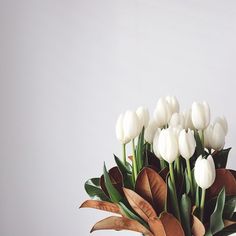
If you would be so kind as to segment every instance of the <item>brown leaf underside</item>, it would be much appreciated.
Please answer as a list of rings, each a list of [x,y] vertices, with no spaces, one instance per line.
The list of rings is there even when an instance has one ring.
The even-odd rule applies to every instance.
[[[137,178],[135,189],[135,193],[136,191],[140,196],[146,200],[153,206],[157,213],[158,214],[159,214],[163,211],[167,194],[167,188],[166,184],[160,175],[158,174],[153,170],[149,168],[144,168],[139,174]]]
[[[163,224],[162,224],[161,220],[155,217],[156,218],[150,218],[148,222],[150,229],[154,235],[155,236],[166,236],[166,235]]]
[[[129,203],[136,213],[147,222],[148,222],[148,219],[152,217],[157,217],[155,210],[154,210],[150,204],[135,192],[129,189],[125,188],[123,188],[124,193]]]
[[[201,221],[195,216],[193,214],[193,219],[192,232],[193,236],[204,236],[205,234],[205,228]]]
[[[153,236],[153,234],[151,232],[138,222],[124,217],[111,216],[111,217],[106,218],[96,223],[93,227],[90,232],[92,232],[98,230],[114,230],[118,231],[123,230],[129,230],[138,232],[143,234],[147,236]]]
[[[80,208],[92,208],[101,210],[110,212],[114,213],[121,214],[119,207],[115,204],[113,203],[102,201],[92,200],[88,200],[81,204]]]

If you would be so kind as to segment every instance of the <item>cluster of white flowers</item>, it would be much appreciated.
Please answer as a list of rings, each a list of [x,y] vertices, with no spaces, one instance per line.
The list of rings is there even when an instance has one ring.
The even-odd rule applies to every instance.
[[[167,96],[159,99],[154,110],[152,119],[147,108],[140,107],[135,111],[127,111],[123,114],[120,114],[116,124],[116,131],[117,139],[124,145],[135,139],[142,131],[144,128],[144,137],[146,142],[152,145],[154,153],[158,158],[163,159],[167,162],[171,163],[181,156],[187,160],[189,160],[194,154],[196,146],[196,141],[194,136],[194,132],[198,132],[200,136],[204,146],[209,153],[209,155],[206,159],[200,156],[196,162],[195,169],[195,178],[198,185],[204,189],[208,188],[214,182],[215,176],[214,174],[208,175],[209,172],[214,173],[215,169],[211,154],[213,150],[217,151],[222,150],[225,144],[225,140],[228,130],[228,125],[226,119],[223,117],[218,117],[211,125],[210,120],[210,110],[209,105],[205,102],[194,102],[189,110],[184,112],[180,112],[178,100],[174,97]]]

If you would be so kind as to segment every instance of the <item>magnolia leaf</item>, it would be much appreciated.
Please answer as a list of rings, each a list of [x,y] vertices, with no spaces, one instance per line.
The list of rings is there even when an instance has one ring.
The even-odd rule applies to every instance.
[[[105,164],[104,165],[104,178],[105,186],[112,201],[113,202],[118,203],[122,201],[123,199],[122,195],[119,192],[113,185],[113,184],[115,180],[113,177],[113,182],[112,182],[110,177],[107,171]]]
[[[214,211],[210,217],[210,226],[208,230],[208,234],[209,232],[213,234],[214,234],[218,232],[224,228],[224,224],[222,216],[223,216],[223,212],[225,201],[225,189],[223,188],[220,192],[217,198],[215,207]]]
[[[226,149],[220,151],[216,151],[216,152],[212,154],[215,165],[215,166],[217,169],[220,168],[226,168],[228,156],[229,155],[229,151],[232,149],[230,148]]]
[[[148,163],[148,165],[153,167],[157,173],[158,172],[161,170],[160,162],[160,159],[157,157],[156,156],[154,153],[147,150],[146,151],[146,159]]]
[[[180,205],[181,220],[185,234],[187,236],[191,236],[190,220],[191,210],[191,201],[187,194],[183,194],[181,198]]]
[[[123,185],[123,177],[118,167],[115,167],[111,168],[107,174],[108,174],[110,180],[112,185],[120,194],[121,195],[123,195],[123,189],[122,191]],[[103,174],[100,179],[100,183],[102,190],[107,194],[105,195],[110,196],[109,192],[105,183],[105,181],[104,174]]]
[[[234,212],[236,205],[236,195],[232,195],[234,196],[226,196],[224,208],[223,213],[223,218],[226,219],[231,219],[234,213]]]
[[[155,236],[166,236],[165,230],[163,225],[160,219],[156,217],[152,218],[151,217],[148,221],[148,222],[150,229],[154,235]]]
[[[236,222],[228,221],[224,221],[225,225],[225,228],[214,235],[215,236],[226,236],[231,235],[236,232]]]
[[[125,188],[123,188],[124,193],[130,205],[137,214],[147,222],[148,222],[148,219],[152,217],[157,217],[155,210],[152,207],[149,203],[136,193],[133,191],[129,189]]]
[[[193,214],[193,218],[192,231],[193,236],[204,236],[205,234],[205,228],[201,221],[195,216]]]
[[[148,236],[153,236],[153,234],[146,228],[138,222],[134,220],[123,217],[112,216],[107,218],[106,218],[96,223],[93,227],[90,232],[92,232],[98,230],[114,230],[118,231],[123,230],[128,230],[138,232]]]
[[[226,195],[236,195],[236,181],[234,177],[230,171],[225,169],[216,169],[216,177],[215,181],[211,187],[207,190],[207,199],[210,199],[218,195],[222,188],[223,188],[224,186]]]
[[[163,168],[159,173],[159,174],[162,178],[165,182],[167,176],[169,173],[169,168],[167,167]]]
[[[135,192],[137,192],[140,196],[146,200],[153,206],[157,213],[158,214],[160,214],[164,208],[166,196],[167,196],[167,188],[166,184],[159,174],[158,174],[153,170],[149,168],[145,167],[139,174],[136,181]]]
[[[80,208],[92,208],[101,210],[115,213],[120,214],[122,215],[120,211],[120,209],[116,204],[108,202],[93,200],[88,200],[81,204]]]
[[[134,184],[132,180],[132,169],[131,165],[127,162],[127,166],[125,166],[121,160],[117,157],[114,154],[115,161],[123,177],[124,186],[132,189],[134,188]]]
[[[144,157],[143,159],[144,149],[144,127],[143,127],[138,139],[136,154],[137,164],[138,173],[142,168],[143,166],[143,161]]]
[[[174,236],[172,235],[179,236],[185,236],[183,229],[179,221],[172,215],[166,212],[163,212],[160,217],[160,219],[164,227],[164,228],[166,235],[167,236]]]
[[[99,182],[100,178],[94,178],[87,180],[85,183],[84,187],[88,195],[93,199],[95,199],[105,201],[110,201],[110,199],[108,197],[100,187],[100,186]]]

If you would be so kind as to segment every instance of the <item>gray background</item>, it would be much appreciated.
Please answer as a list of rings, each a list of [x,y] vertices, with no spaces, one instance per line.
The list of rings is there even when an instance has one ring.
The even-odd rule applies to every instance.
[[[236,130],[235,114],[236,84],[236,0],[221,0],[179,0],[175,1],[163,0],[83,0],[37,0],[0,0],[0,102],[1,106],[0,121],[0,236],[87,236],[93,223],[110,214],[87,209],[78,210],[78,206],[87,198],[82,185],[88,178],[101,175],[103,160],[110,167],[114,164],[112,153],[120,154],[120,146],[116,139],[114,127],[118,114],[128,108],[133,109],[142,104],[147,105],[152,111],[158,97],[169,94],[178,96],[182,108],[188,108],[194,100],[207,100],[212,108],[212,115],[226,115],[230,128],[227,140],[227,146],[235,146]],[[139,235],[134,233],[98,232],[93,235]],[[231,168],[236,168],[235,149],[231,153],[229,164]]]

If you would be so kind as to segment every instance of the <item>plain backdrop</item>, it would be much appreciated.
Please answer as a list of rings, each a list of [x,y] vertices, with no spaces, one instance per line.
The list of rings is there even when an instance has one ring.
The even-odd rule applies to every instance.
[[[135,109],[140,105],[146,105],[152,113],[159,96],[176,95],[180,102],[182,109],[188,108],[194,100],[199,101],[206,100],[210,105],[213,118],[218,115],[225,115],[230,123],[226,146],[236,146],[236,113],[235,109],[236,89],[236,0],[230,0],[90,0],[0,0],[0,161],[0,236],[88,236],[92,225],[109,214],[89,209],[78,209],[79,205],[88,198],[83,188],[84,183],[87,179],[101,175],[104,160],[109,168],[114,165],[113,152],[120,156],[121,148],[115,136],[115,123],[119,113],[128,109]],[[114,235],[139,235],[131,232],[107,232],[94,232],[96,236]],[[229,160],[230,168],[236,168],[236,149],[233,147]]]

